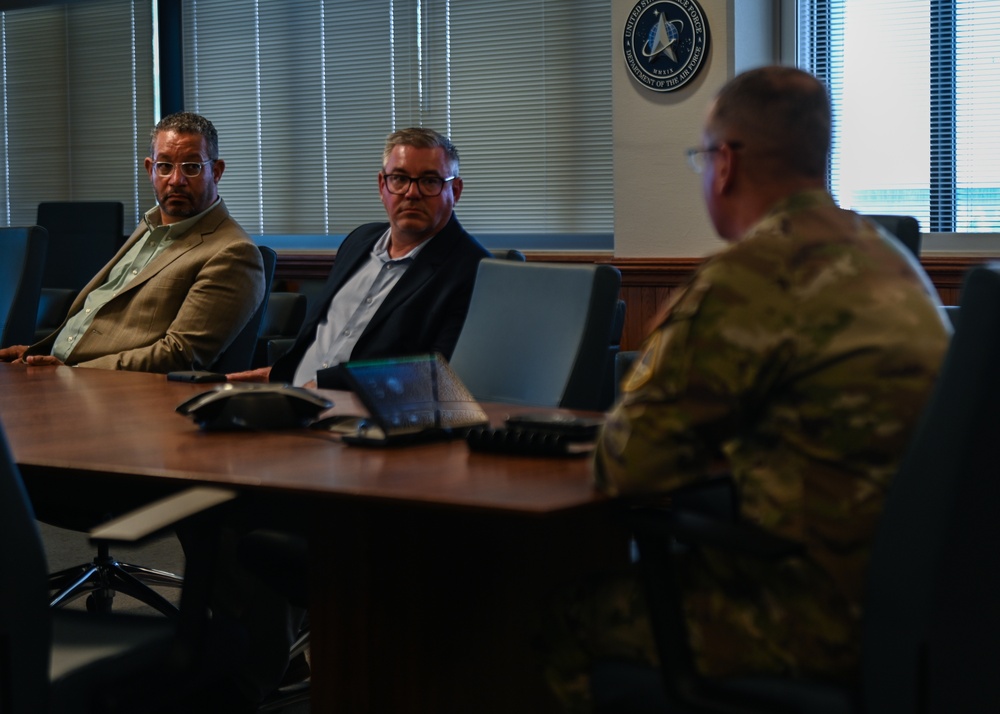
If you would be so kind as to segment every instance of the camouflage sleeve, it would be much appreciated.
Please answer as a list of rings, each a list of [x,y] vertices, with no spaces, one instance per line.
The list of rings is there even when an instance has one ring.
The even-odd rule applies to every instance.
[[[623,396],[605,423],[595,457],[595,484],[611,495],[671,490],[704,475],[712,462],[725,456],[719,449],[737,429],[745,411],[753,408],[754,392],[760,390],[764,364],[770,370],[780,363],[780,349],[791,319],[782,317],[780,308],[768,311],[768,295],[776,292],[775,284],[758,272],[722,264],[702,270],[675,303],[664,323],[646,339],[641,354],[623,384]],[[772,308],[783,303],[773,300]]]

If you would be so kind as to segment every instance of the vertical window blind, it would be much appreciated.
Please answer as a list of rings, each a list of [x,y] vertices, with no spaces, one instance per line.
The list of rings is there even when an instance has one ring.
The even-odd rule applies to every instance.
[[[465,188],[457,213],[473,234],[585,236],[612,233],[611,51],[606,39],[611,7],[602,0],[580,0],[569,13],[556,1],[510,0],[502,5],[445,0],[370,0],[362,4],[312,0],[247,0],[191,0],[184,4],[185,103],[210,118],[219,128],[221,152],[228,163],[222,186],[228,206],[250,232],[261,234],[343,234],[363,221],[384,219],[376,185],[385,135],[396,129],[420,124],[449,134],[459,148]]]
[[[154,121],[152,20],[149,0],[101,0],[89,3],[41,7],[0,13],[0,100],[3,110],[0,137],[0,224],[29,225],[36,221],[37,204],[53,200],[119,200],[125,204],[126,224],[155,202],[141,162],[148,152],[148,133]]]
[[[969,0],[798,0],[798,64],[824,80],[829,88],[834,112],[834,136],[830,167],[830,189],[841,204],[861,212],[914,215],[927,232],[999,232],[1000,224],[1000,4]]]

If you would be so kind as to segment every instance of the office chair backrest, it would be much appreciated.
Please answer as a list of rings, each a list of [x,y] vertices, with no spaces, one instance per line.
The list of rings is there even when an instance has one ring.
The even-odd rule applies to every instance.
[[[920,258],[921,244],[921,235],[919,223],[914,217],[898,215],[866,215],[867,218],[875,222],[895,236],[916,258]]]
[[[16,344],[33,344],[33,339],[47,245],[47,234],[44,228],[34,226],[30,227],[0,227],[0,348]]]
[[[513,249],[494,251],[492,254],[494,258],[499,259],[511,260],[519,262],[526,262],[526,256],[519,250]]]
[[[866,711],[1000,711],[1000,567],[997,562],[1000,545],[1000,460],[996,451],[1000,428],[1000,263],[971,270],[965,281],[961,302],[961,319],[954,334],[939,377],[899,472],[892,481],[877,533],[866,587],[863,661]]]
[[[617,401],[621,396],[621,385],[624,379],[631,369],[640,353],[640,350],[628,350],[626,351],[619,351],[614,358],[614,387],[615,385],[614,400]]]
[[[621,343],[625,322],[625,317],[627,306],[625,300],[619,299],[614,316],[605,366],[605,375],[601,395],[598,406],[599,410],[606,411],[612,407],[618,396],[619,388],[618,367],[618,357],[621,347]]]
[[[0,712],[39,712],[48,710],[47,698],[51,625],[48,609],[47,568],[44,550],[28,497],[3,432],[0,427],[0,537],[6,546],[0,550],[0,565],[5,579],[0,591]]]
[[[301,293],[273,291],[269,295],[255,349],[252,367],[262,367],[273,363],[268,356],[269,345],[273,344],[284,344],[285,351],[291,347],[304,321],[307,310],[307,297]]]
[[[518,404],[598,410],[601,397],[613,321],[617,310],[621,278],[618,269],[607,265],[575,265],[488,259],[481,261],[468,315],[451,359],[452,367],[478,400]]]
[[[49,232],[49,245],[42,286],[48,288],[69,288],[79,292],[114,255],[124,242],[123,207],[122,202],[100,201],[71,201],[67,202],[44,202],[39,204],[37,211],[37,223]]]
[[[296,336],[304,321],[307,307],[307,297],[302,293],[272,291],[269,296],[260,331],[261,338]]]
[[[223,374],[248,370],[252,362],[259,334],[270,293],[276,262],[276,254],[274,250],[265,246],[259,246],[263,263],[265,284],[264,295],[260,304],[249,320],[234,340],[217,359],[210,369]]]

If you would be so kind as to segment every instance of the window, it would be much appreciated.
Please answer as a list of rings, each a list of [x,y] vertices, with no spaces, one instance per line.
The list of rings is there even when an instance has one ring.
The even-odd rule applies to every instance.
[[[148,131],[153,122],[152,20],[149,0],[102,0],[85,4],[42,7],[0,13],[0,101],[3,109],[0,136],[0,225],[32,225],[36,220],[38,202],[54,200],[121,200],[125,205],[126,225],[155,202],[141,162],[148,152]]]
[[[343,234],[364,221],[384,220],[376,185],[384,139],[392,130],[412,125],[430,126],[450,135],[462,154],[461,170],[466,186],[457,212],[466,228],[479,237],[501,236],[508,244],[526,248],[529,237],[544,235],[571,248],[592,247],[591,239],[610,249],[613,220],[610,50],[607,40],[611,6],[603,0],[581,0],[568,8],[556,1],[514,0],[503,3],[461,3],[450,0],[371,0],[361,3],[303,0],[232,2],[228,0],[190,0],[184,4],[185,104],[210,118],[220,130],[220,151],[228,162],[221,190],[231,211],[252,234],[306,235]]]
[[[325,0],[182,0],[185,106],[208,116],[219,128],[222,154],[228,163],[221,190],[230,209],[252,234],[305,238],[341,234],[364,221],[384,219],[375,184],[385,135],[407,125],[428,125],[448,133],[460,148],[466,189],[458,211],[465,226],[487,243],[530,248],[540,235],[546,247],[611,248],[613,223],[612,169],[610,7],[602,0],[582,0],[569,7],[554,0],[512,0],[502,5],[435,0],[373,0],[361,4]],[[0,13],[2,130],[0,134],[0,223],[32,224],[38,203],[47,200],[123,200],[128,224],[155,202],[141,163],[148,149],[148,130],[156,120],[152,0],[90,0]]]
[[[1000,4],[972,0],[799,0],[798,64],[824,80],[830,89],[835,121],[830,171],[831,191],[841,204],[861,212],[915,215],[926,232],[1000,232]]]

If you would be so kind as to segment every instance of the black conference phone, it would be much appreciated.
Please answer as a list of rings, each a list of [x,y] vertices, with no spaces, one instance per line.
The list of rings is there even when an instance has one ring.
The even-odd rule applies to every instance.
[[[240,384],[226,383],[206,392],[197,395],[179,405],[175,410],[180,414],[192,417],[199,426],[207,430],[268,430],[306,427],[322,412],[333,406],[332,402],[308,390],[283,384]]]

